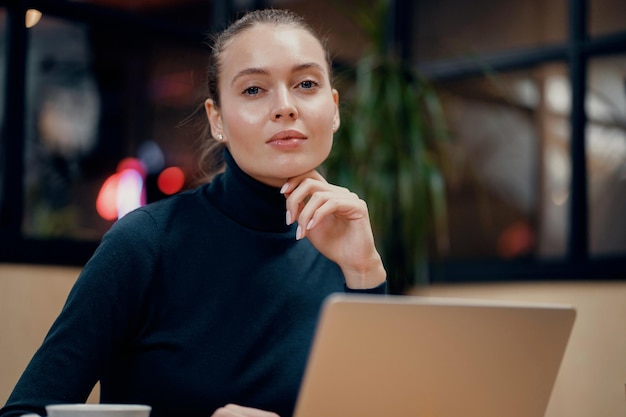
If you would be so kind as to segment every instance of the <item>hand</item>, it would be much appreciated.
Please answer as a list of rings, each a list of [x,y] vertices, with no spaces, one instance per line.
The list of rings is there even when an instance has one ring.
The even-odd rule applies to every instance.
[[[338,264],[344,274],[347,286],[354,289],[373,288],[385,281],[386,275],[380,256],[376,249],[366,203],[355,194],[345,188],[330,184],[317,171],[313,170],[305,174],[289,179],[280,191],[286,196],[287,223],[299,222],[295,239],[307,237],[321,253]]]
[[[225,406],[220,408],[213,413],[211,417],[279,417],[278,414],[253,408],[245,407],[233,404],[229,404]]]

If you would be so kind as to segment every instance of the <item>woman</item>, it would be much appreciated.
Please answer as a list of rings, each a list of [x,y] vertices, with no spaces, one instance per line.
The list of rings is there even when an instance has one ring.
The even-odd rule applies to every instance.
[[[330,153],[333,133],[339,128],[338,93],[331,87],[330,62],[322,42],[299,17],[285,11],[268,10],[249,13],[216,37],[209,67],[209,97],[204,104],[214,140],[208,155],[223,155],[223,172],[198,188],[137,210],[120,219],[108,232],[91,260],[86,264],[61,313],[0,414],[4,417],[31,412],[43,413],[45,404],[85,401],[96,381],[101,381],[101,402],[143,403],[153,406],[152,416],[290,416],[293,410],[321,303],[326,296],[336,291],[384,293],[386,274],[374,244],[366,204],[350,191],[327,183],[316,169]]]

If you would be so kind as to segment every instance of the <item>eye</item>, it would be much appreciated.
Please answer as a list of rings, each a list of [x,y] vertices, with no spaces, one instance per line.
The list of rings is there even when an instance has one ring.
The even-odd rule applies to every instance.
[[[312,89],[318,86],[319,85],[317,82],[310,80],[305,80],[300,83],[300,87],[304,88],[305,89]]]
[[[243,93],[243,94],[248,95],[255,95],[259,94],[261,88],[254,86],[253,87],[249,87],[244,90]]]

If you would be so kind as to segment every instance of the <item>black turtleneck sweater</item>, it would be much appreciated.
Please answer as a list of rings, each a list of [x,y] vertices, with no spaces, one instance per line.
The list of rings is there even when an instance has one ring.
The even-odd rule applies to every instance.
[[[97,381],[101,383],[101,402],[150,404],[153,408],[151,417],[174,416],[210,416],[217,407],[232,403],[274,411],[284,417],[292,414],[321,303],[330,293],[346,291],[343,275],[338,266],[319,253],[307,239],[295,241],[295,225],[285,225],[285,199],[278,189],[261,184],[242,172],[226,151],[227,169],[209,184],[141,208],[120,219],[105,236],[91,260],[85,265],[61,313],[18,383],[0,417],[17,416],[27,412],[43,413],[45,404],[84,402]],[[384,293],[384,285],[371,291]]]

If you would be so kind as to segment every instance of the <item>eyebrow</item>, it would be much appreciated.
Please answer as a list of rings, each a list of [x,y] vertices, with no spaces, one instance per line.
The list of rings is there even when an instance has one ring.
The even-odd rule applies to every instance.
[[[255,67],[251,67],[242,70],[236,74],[231,83],[231,85],[235,83],[237,79],[249,75],[269,75],[269,71],[264,68]],[[309,62],[296,65],[292,68],[292,72],[299,72],[304,71],[310,69],[315,69],[324,72],[323,67],[318,64],[314,62]]]

